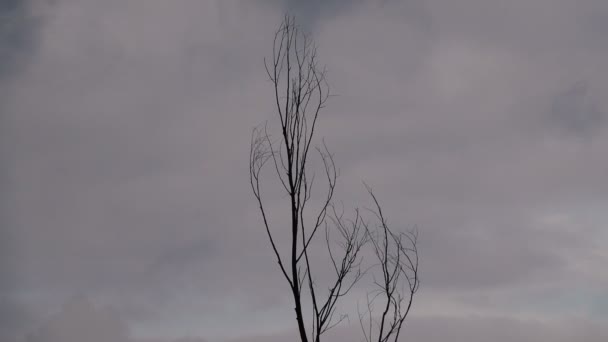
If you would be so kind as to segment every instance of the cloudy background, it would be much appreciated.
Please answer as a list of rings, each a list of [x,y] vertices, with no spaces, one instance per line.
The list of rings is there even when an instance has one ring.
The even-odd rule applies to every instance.
[[[458,341],[605,341],[608,336],[608,4],[605,0],[207,0],[108,0],[1,0],[0,15],[0,340],[11,342],[231,342],[288,340],[295,326],[288,294],[268,245],[248,183],[248,158],[251,127],[274,117],[272,91],[261,62],[271,51],[273,32],[288,9],[315,38],[334,94],[318,126],[341,171],[337,196],[348,206],[368,205],[361,179],[373,185],[394,228],[419,226],[422,286],[403,340],[424,342]],[[333,331],[333,341],[358,341],[357,328],[346,325]],[[282,198],[268,199],[276,209]]]

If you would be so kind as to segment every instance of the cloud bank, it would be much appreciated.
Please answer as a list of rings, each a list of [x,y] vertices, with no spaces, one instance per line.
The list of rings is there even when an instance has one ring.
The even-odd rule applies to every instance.
[[[348,205],[367,205],[361,179],[374,186],[394,227],[420,227],[422,286],[407,333],[421,341],[457,340],[604,341],[608,282],[606,245],[608,147],[607,56],[608,4],[598,0],[516,0],[506,3],[476,0],[309,1],[224,1],[174,2],[151,0],[142,3],[115,1],[36,0],[0,6],[0,57],[7,62],[0,67],[0,213],[2,245],[0,252],[0,336],[1,340],[74,341],[93,335],[117,341],[170,340],[195,335],[210,341],[278,340],[293,327],[289,299],[262,231],[247,179],[247,157],[251,127],[273,118],[272,95],[261,60],[270,53],[272,35],[285,10],[291,10],[315,36],[334,93],[319,127],[340,168],[338,195]],[[64,304],[81,292],[100,306],[84,302]],[[272,208],[281,209],[282,198],[269,198]],[[335,336],[353,336],[346,326]]]

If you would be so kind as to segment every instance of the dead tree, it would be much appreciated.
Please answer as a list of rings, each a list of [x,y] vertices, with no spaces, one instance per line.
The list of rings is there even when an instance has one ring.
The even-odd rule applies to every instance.
[[[250,153],[250,183],[260,210],[266,233],[282,274],[289,286],[293,300],[300,340],[319,342],[322,334],[342,321],[346,315],[336,315],[337,304],[365,274],[361,267],[363,247],[370,241],[376,252],[380,266],[387,277],[384,295],[390,303],[387,310],[393,309],[400,301],[400,293],[396,286],[402,283],[401,258],[405,252],[411,254],[413,250],[406,250],[399,235],[394,235],[385,224],[378,202],[369,190],[377,206],[376,215],[385,229],[371,229],[357,208],[352,218],[346,218],[343,211],[336,209],[332,202],[338,174],[333,157],[324,143],[319,147],[313,146],[313,139],[320,114],[330,96],[325,70],[318,65],[316,47],[310,37],[300,30],[293,17],[287,15],[274,36],[272,60],[264,60],[267,74],[273,86],[279,130],[278,138],[272,137],[266,124],[253,130]],[[263,199],[261,174],[267,164],[273,170],[280,185],[287,195],[290,206],[289,226],[290,238],[288,242],[278,241],[271,225],[269,213]],[[316,282],[310,256],[313,243],[319,235],[319,231],[324,231],[328,258],[335,273],[334,280],[329,283],[325,292]],[[319,155],[325,180],[325,192],[315,212],[307,205],[311,202],[315,171],[310,170],[309,158],[315,151]],[[381,324],[389,329],[381,332],[380,336],[398,336],[403,320],[409,311],[409,306],[395,325],[383,314]],[[339,241],[336,245],[332,244],[331,234],[337,234]],[[399,264],[399,271],[394,271],[395,263]],[[410,304],[415,289],[415,285],[410,297]],[[371,319],[371,301],[368,296]],[[310,307],[310,317],[305,309]],[[384,234],[384,241],[377,238]],[[387,239],[395,243],[388,245]]]

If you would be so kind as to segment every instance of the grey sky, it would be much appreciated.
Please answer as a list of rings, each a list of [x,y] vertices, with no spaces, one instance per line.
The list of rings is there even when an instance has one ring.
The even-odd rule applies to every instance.
[[[0,340],[14,342],[92,341],[98,327],[119,342],[188,342],[283,341],[295,327],[288,295],[267,243],[248,184],[247,163],[251,127],[273,117],[272,93],[261,61],[271,52],[273,32],[288,9],[314,34],[334,94],[318,127],[341,169],[337,196],[348,206],[369,205],[361,179],[372,185],[394,227],[420,227],[422,284],[406,333],[421,342],[456,341],[604,341],[608,336],[608,213],[608,98],[608,2],[601,0],[482,0],[298,1],[288,0],[147,1],[34,0],[0,6],[0,239]],[[335,331],[335,341],[351,340],[356,329],[346,326]],[[268,198],[272,207],[281,209],[281,198]]]

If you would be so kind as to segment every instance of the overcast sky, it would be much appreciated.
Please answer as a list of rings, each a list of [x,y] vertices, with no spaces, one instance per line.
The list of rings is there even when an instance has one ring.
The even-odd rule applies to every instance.
[[[272,37],[287,9],[316,40],[333,94],[319,122],[318,138],[324,137],[341,171],[336,197],[350,207],[370,205],[361,180],[373,186],[393,229],[419,228],[422,284],[402,340],[424,342],[607,341],[608,329],[608,2],[604,0],[132,0],[1,0],[0,15],[0,340],[11,342],[204,342],[286,341],[296,326],[288,291],[267,242],[247,177],[251,127],[274,118],[272,91],[262,61],[272,53]],[[357,326],[344,325],[333,331],[332,341],[359,341]],[[271,208],[280,210],[283,197],[268,198]]]

